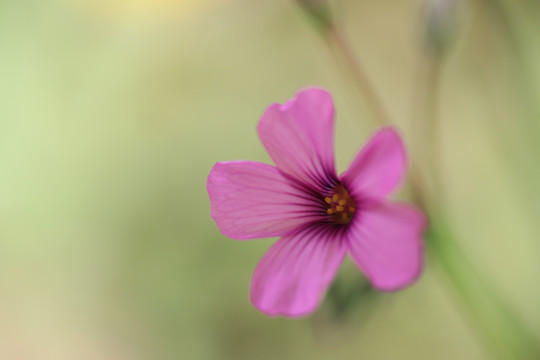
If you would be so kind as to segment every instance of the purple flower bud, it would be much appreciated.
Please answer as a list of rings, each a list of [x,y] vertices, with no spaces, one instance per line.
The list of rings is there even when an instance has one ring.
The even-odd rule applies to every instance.
[[[433,56],[438,56],[448,49],[454,39],[458,24],[458,17],[461,4],[461,0],[426,0],[424,8],[425,35],[426,43],[428,50]]]

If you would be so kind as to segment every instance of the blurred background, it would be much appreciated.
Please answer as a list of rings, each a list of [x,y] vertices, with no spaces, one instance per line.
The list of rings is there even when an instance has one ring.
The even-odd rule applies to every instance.
[[[270,161],[256,135],[255,126],[265,107],[274,102],[283,102],[308,85],[324,86],[333,94],[337,109],[336,151],[338,171],[343,171],[356,151],[376,127],[360,93],[304,13],[293,1],[197,0],[3,0],[0,9],[0,359],[30,360],[95,359],[489,359],[463,308],[437,266],[428,258],[424,275],[415,285],[398,293],[377,295],[340,321],[329,320],[324,306],[312,317],[297,320],[265,317],[249,303],[249,283],[254,267],[273,239],[236,242],[220,234],[210,217],[205,180],[214,162],[238,159]],[[454,14],[431,18],[428,0],[338,0],[331,2],[335,16],[384,101],[388,112],[403,132],[413,158],[431,152],[428,144],[415,140],[421,104],[432,88],[423,85],[433,53],[429,43],[433,23],[452,15],[450,44],[445,48],[437,86],[437,110],[442,150],[439,159],[445,191],[439,195],[452,227],[469,258],[514,311],[540,337],[540,222],[540,160],[540,4],[532,0],[460,1]],[[348,259],[341,276],[358,274]]]

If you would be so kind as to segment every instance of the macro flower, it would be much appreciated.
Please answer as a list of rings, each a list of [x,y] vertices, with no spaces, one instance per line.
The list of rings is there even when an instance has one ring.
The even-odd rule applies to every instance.
[[[312,88],[297,92],[296,97],[283,104],[275,103],[268,107],[260,119],[257,129],[259,137],[276,166],[250,161],[230,161],[215,164],[208,177],[207,187],[211,203],[211,215],[223,235],[240,240],[280,236],[257,264],[252,280],[250,298],[254,306],[269,316],[281,315],[295,317],[308,315],[316,309],[347,253],[373,286],[380,291],[395,291],[415,281],[421,273],[423,261],[423,245],[422,236],[425,225],[424,215],[413,206],[387,200],[387,196],[397,187],[405,175],[407,166],[405,149],[398,133],[391,127],[380,129],[358,153],[346,171],[338,177],[334,162],[334,108],[331,95],[321,89]]]

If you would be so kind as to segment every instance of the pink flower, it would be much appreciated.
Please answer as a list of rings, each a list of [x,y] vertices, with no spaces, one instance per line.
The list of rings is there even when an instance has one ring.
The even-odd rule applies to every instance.
[[[270,248],[257,265],[251,284],[251,302],[266,315],[304,316],[315,310],[347,253],[376,289],[383,291],[397,290],[414,282],[421,273],[423,254],[422,235],[426,221],[421,212],[409,205],[389,201],[385,198],[398,186],[406,173],[406,153],[399,135],[393,128],[385,128],[377,132],[353,160],[348,170],[338,177],[335,170],[333,149],[334,125],[334,109],[331,97],[326,91],[319,89],[306,89],[284,104],[273,104],[263,114],[257,129],[260,139],[276,166],[250,161],[236,161],[217,163],[210,172],[207,187],[211,202],[211,215],[223,234],[238,240],[281,236]]]

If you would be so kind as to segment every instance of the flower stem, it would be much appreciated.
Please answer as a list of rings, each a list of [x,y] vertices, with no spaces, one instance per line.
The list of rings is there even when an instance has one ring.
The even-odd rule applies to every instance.
[[[449,283],[459,297],[459,303],[466,313],[471,324],[477,331],[491,353],[492,359],[540,359],[540,348],[538,342],[522,321],[480,274],[466,256],[452,232],[443,220],[440,197],[445,193],[441,165],[441,160],[440,123],[438,113],[440,82],[445,62],[443,57],[427,57],[419,68],[424,69],[425,81],[417,81],[419,87],[417,91],[423,112],[418,118],[420,127],[416,132],[423,136],[418,141],[428,145],[430,150],[426,165],[430,172],[431,184],[428,195],[421,191],[412,193],[413,199],[430,214],[430,227],[426,235],[428,252],[444,272]],[[411,178],[410,183],[414,190],[416,182],[425,178],[418,176]]]
[[[441,132],[438,113],[439,111],[439,103],[440,81],[444,65],[444,59],[432,57],[421,57],[418,65],[417,76],[413,93],[415,98],[412,100],[415,111],[411,120],[413,124],[412,139],[412,146],[422,146],[416,150],[415,157],[417,160],[414,166],[418,166],[418,172],[420,168],[429,170],[429,173],[422,174],[418,174],[418,178],[429,183],[422,183],[424,191],[428,193],[423,196],[433,198],[437,197],[444,197],[444,185],[442,182],[442,171]]]
[[[420,128],[416,132],[422,134],[421,142],[428,145],[430,150],[426,165],[430,172],[431,184],[428,195],[421,191],[412,192],[413,199],[430,214],[430,227],[426,235],[428,253],[435,259],[458,296],[460,305],[468,315],[468,319],[486,345],[493,359],[540,359],[540,348],[535,338],[530,331],[514,312],[480,274],[466,256],[452,232],[443,220],[440,199],[444,192],[445,187],[442,181],[440,130],[438,110],[440,83],[445,59],[441,57],[427,57],[420,67],[425,71],[425,81],[417,81],[420,88],[424,82],[424,92],[421,88],[417,90],[423,112],[418,116]],[[417,181],[425,179],[419,176],[411,178],[410,185],[415,189]],[[419,189],[426,191],[426,187]]]
[[[461,298],[460,302],[484,340],[488,344],[493,359],[510,359],[531,360],[540,358],[540,347],[537,341],[528,328],[515,315],[509,306],[500,298],[475,269],[473,265],[468,261],[453,234],[443,221],[433,214],[430,219],[431,223],[430,228],[427,234],[428,240],[428,251],[435,257],[450,283]]]
[[[328,45],[334,55],[344,63],[348,71],[352,76],[354,81],[364,98],[378,125],[389,125],[391,122],[381,101],[372,83],[359,60],[356,56],[352,47],[346,36],[337,25],[333,24],[323,34]]]

